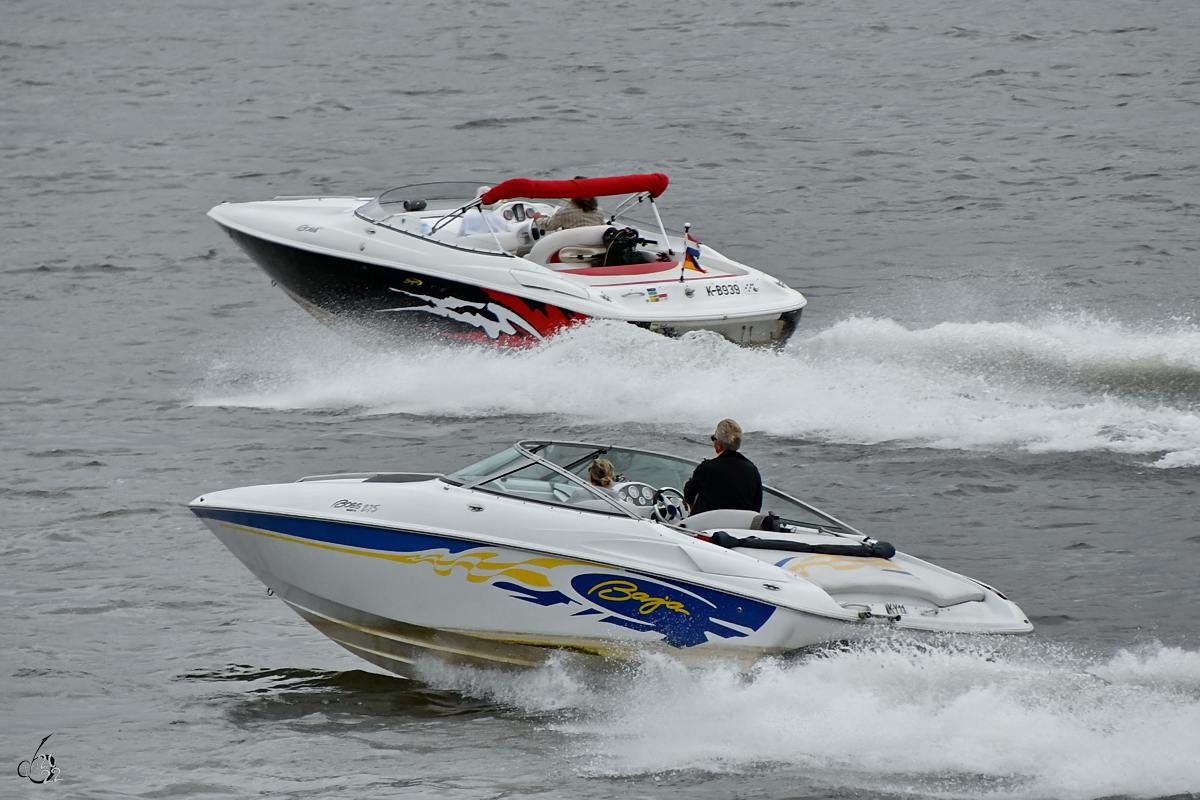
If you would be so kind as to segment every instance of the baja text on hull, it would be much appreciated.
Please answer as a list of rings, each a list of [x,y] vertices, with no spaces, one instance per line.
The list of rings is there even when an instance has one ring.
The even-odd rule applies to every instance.
[[[615,658],[664,651],[684,660],[726,658],[745,663],[819,644],[872,636],[882,629],[961,634],[1025,634],[1033,627],[1021,609],[995,588],[904,553],[779,490],[764,488],[764,512],[719,509],[688,516],[679,491],[697,462],[639,449],[572,442],[524,441],[450,474],[370,473],[310,477],[291,483],[231,489],[201,495],[189,507],[236,557],[284,602],[331,639],[362,658],[397,674],[411,676],[422,657],[468,664],[538,666],[558,650]],[[586,475],[593,460],[603,456],[623,478],[610,493],[591,485]]]

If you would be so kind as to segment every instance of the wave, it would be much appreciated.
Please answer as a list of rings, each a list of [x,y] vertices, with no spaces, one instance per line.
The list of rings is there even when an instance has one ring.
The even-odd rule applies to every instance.
[[[787,786],[796,797],[832,787],[893,796],[988,798],[1090,798],[1106,796],[1163,796],[1200,791],[1200,761],[1191,756],[1200,742],[1200,653],[1155,645],[1096,661],[1073,651],[1026,641],[951,641],[935,644],[898,640],[878,642],[815,655],[795,663],[769,662],[747,675],[716,664],[690,670],[670,658],[651,658],[601,684],[558,664],[531,674],[497,674],[430,664],[426,680],[536,716],[549,728],[566,735],[572,764],[582,774],[599,777],[674,776],[676,784],[695,772],[710,776],[746,775]]]
[[[573,330],[540,347],[517,351],[435,345],[384,350],[362,346],[328,332],[277,330],[248,345],[243,340],[210,365],[191,403],[204,405],[469,418],[548,414],[582,424],[638,423],[670,430],[707,430],[715,419],[734,417],[748,430],[773,436],[843,443],[973,450],[1019,449],[1029,452],[1101,452],[1149,458],[1156,467],[1200,466],[1200,328],[1183,319],[1148,330],[1081,316],[1049,318],[1041,322],[947,323],[912,330],[888,318],[851,318],[797,337],[782,351],[750,351],[703,332],[672,340],[621,323],[597,322]]]

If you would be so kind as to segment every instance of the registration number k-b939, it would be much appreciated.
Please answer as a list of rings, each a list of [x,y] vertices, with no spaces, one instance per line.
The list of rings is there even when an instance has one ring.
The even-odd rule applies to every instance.
[[[743,284],[733,283],[725,283],[710,285],[705,287],[708,296],[727,296],[758,293],[758,286],[752,282],[748,282]]]

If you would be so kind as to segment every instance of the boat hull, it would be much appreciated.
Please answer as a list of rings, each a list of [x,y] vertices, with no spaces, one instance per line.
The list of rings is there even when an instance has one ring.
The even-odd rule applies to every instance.
[[[531,345],[589,319],[587,315],[559,306],[418,271],[331,255],[266,240],[225,226],[226,232],[290,297],[324,323],[337,324],[346,322],[389,335],[409,337],[420,336],[513,346]]]
[[[331,640],[382,668],[410,678],[423,657],[474,665],[535,667],[561,649],[606,658],[627,658],[639,653],[665,652],[684,660],[722,658],[749,663],[760,658],[855,635],[848,621],[799,612],[715,586],[605,563],[415,531],[382,529],[336,521],[210,508],[192,508],[222,543],[280,598]]]
[[[646,653],[666,653],[682,660],[730,659],[747,664],[761,657],[875,635],[880,628],[935,634],[1027,634],[1033,627],[1020,608],[993,588],[870,539],[837,519],[772,487],[763,486],[766,514],[738,509],[715,509],[670,522],[661,522],[650,503],[653,486],[680,484],[697,462],[645,450],[581,442],[526,440],[448,475],[384,472],[309,476],[293,482],[225,489],[199,496],[188,506],[237,559],[306,620],[347,649],[397,674],[411,675],[424,657],[477,665],[538,666],[556,651],[620,659]],[[602,454],[627,475],[620,502],[597,490],[576,471]]]
[[[452,279],[415,266],[378,263],[309,250],[298,246],[259,237],[223,224],[228,235],[295,301],[321,321],[334,326],[349,323],[394,338],[437,338],[510,347],[536,344],[598,315],[577,308],[566,294],[556,303]],[[711,330],[737,344],[779,346],[787,342],[799,323],[802,307],[780,313],[700,319],[629,320],[633,324],[671,336],[694,330]]]

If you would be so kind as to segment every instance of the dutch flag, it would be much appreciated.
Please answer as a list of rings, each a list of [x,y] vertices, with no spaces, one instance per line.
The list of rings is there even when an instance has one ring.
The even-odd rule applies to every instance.
[[[683,265],[685,269],[691,269],[703,273],[707,272],[699,265],[700,249],[700,243],[692,237],[690,233],[686,233],[686,247]]]

